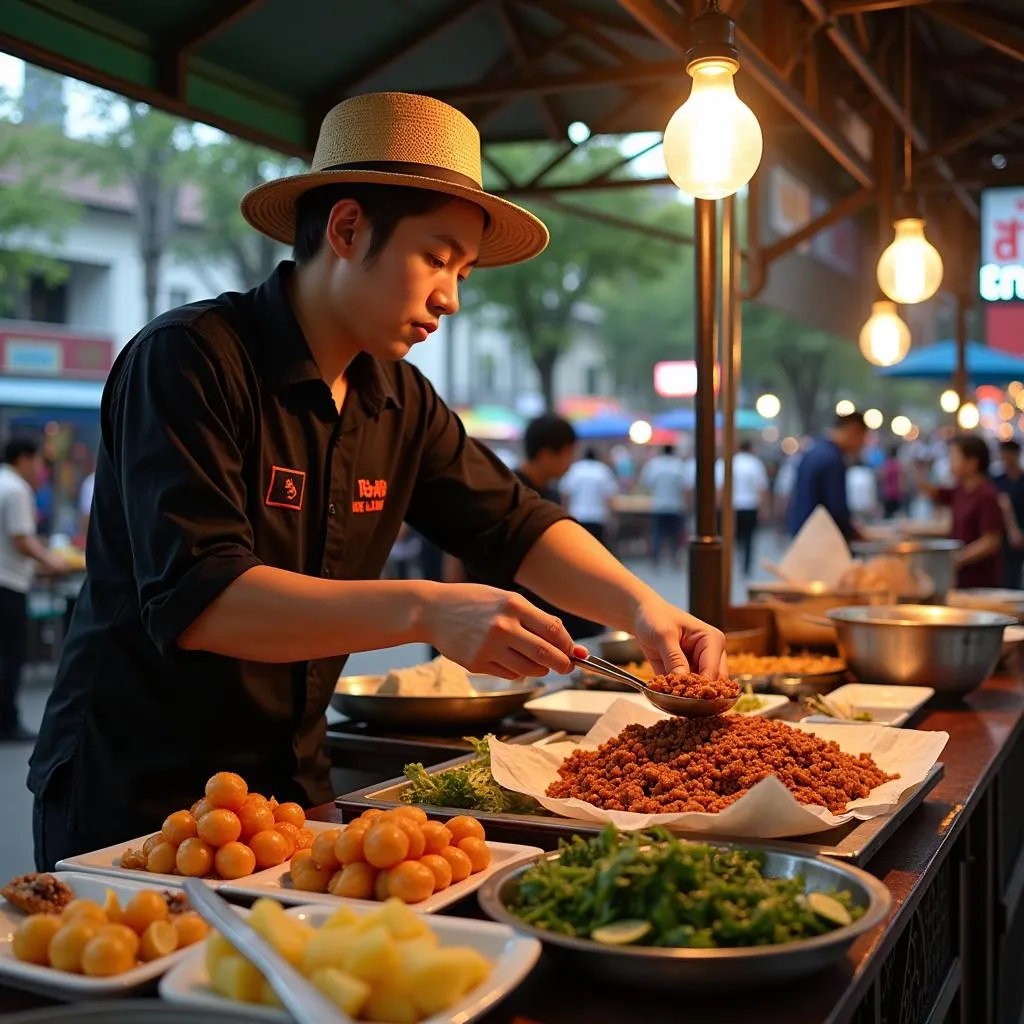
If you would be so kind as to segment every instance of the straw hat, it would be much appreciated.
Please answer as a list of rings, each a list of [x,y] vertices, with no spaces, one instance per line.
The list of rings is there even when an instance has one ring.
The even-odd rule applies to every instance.
[[[242,216],[257,230],[285,244],[294,244],[296,199],[306,191],[324,185],[339,183],[377,183],[437,191],[474,202],[490,216],[479,253],[479,266],[503,266],[523,261],[538,255],[546,246],[550,235],[542,222],[529,212],[482,189],[481,150],[478,130],[464,114],[447,104],[427,96],[397,92],[357,95],[336,105],[323,119],[310,172],[265,182],[248,192],[241,201]]]

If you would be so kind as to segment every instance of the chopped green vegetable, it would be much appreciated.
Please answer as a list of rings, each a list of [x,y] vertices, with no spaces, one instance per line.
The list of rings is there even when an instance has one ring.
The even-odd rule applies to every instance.
[[[405,765],[404,773],[410,784],[402,794],[403,802],[475,810],[496,813],[519,813],[546,814],[532,798],[504,789],[492,778],[488,737],[480,738],[464,737],[474,748],[476,759],[466,764],[431,776],[420,762]]]
[[[747,713],[758,710],[764,706],[765,702],[763,698],[755,694],[750,683],[746,683],[742,695],[732,709],[733,713]]]
[[[599,942],[664,947],[713,948],[779,944],[825,934],[864,915],[864,908],[854,906],[849,891],[805,894],[804,878],[768,878],[764,874],[764,854],[682,841],[659,827],[642,833],[619,833],[610,825],[600,835],[586,839],[576,836],[559,844],[560,859],[540,861],[523,874],[510,911],[526,923],[575,938],[589,938]]]

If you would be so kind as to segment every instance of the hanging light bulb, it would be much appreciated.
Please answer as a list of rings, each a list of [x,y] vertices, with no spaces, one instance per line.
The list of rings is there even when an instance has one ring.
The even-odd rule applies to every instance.
[[[735,44],[735,25],[727,15],[719,11],[716,0],[709,0],[707,9],[693,22],[687,69],[693,81],[689,97],[671,118],[664,132],[663,149],[668,174],[683,192],[700,199],[719,199],[734,194],[749,181],[759,166],[763,147],[762,133],[756,115],[736,96],[734,76],[739,67],[739,52]]]
[[[956,412],[959,406],[960,401],[959,394],[954,389],[948,389],[942,392],[939,402],[942,411],[951,414]]]
[[[959,426],[965,430],[973,430],[978,427],[980,420],[980,413],[976,404],[969,401],[961,405],[957,414],[957,421]]]
[[[911,334],[908,326],[898,315],[895,302],[879,300],[873,303],[872,314],[862,327],[859,337],[860,349],[866,360],[876,366],[888,367],[901,362],[906,356],[911,346]]]
[[[895,239],[880,255],[877,267],[877,280],[880,288],[893,301],[902,304],[914,304],[922,302],[934,295],[941,284],[943,275],[943,262],[938,252],[925,236],[923,219],[918,217],[907,217],[894,222]]]

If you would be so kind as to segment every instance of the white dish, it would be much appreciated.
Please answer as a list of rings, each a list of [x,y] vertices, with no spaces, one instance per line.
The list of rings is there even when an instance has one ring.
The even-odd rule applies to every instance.
[[[437,934],[441,946],[472,946],[495,965],[488,979],[448,1009],[425,1020],[422,1024],[447,1024],[454,1021],[469,1022],[492,1008],[518,986],[534,966],[540,956],[541,944],[536,939],[519,935],[508,926],[453,917],[431,918],[430,927]],[[270,1007],[236,1003],[216,994],[210,988],[202,948],[190,953],[160,981],[160,995],[170,1002],[233,1014],[244,1019],[287,1023],[292,1019],[288,1014]],[[319,927],[333,912],[332,908],[313,906],[291,908],[288,913]],[[371,912],[371,906],[353,902],[352,907],[360,914]]]
[[[781,713],[791,702],[790,697],[779,694],[758,693],[754,695],[762,702],[759,708],[743,712],[736,712],[731,710],[726,714],[738,714],[744,717],[754,717],[771,718]]]
[[[295,890],[291,886],[288,863],[262,871],[242,879],[221,883],[222,894],[251,898],[270,897],[289,905],[319,905],[336,908],[342,904],[372,908],[380,905],[375,901],[353,900],[332,895]],[[538,847],[488,842],[492,855],[492,862],[485,870],[478,872],[419,903],[410,905],[413,910],[422,913],[432,913],[447,907],[476,891],[488,877],[501,868],[526,862],[542,855],[542,850]]]
[[[563,730],[571,734],[585,734],[602,715],[618,700],[623,700],[643,706],[647,705],[646,697],[636,693],[574,689],[564,689],[527,701],[523,708],[552,730]]]
[[[48,967],[21,962],[14,957],[12,947],[13,933],[18,924],[28,915],[0,898],[0,981],[5,985],[34,993],[48,998],[69,1001],[89,1000],[127,996],[137,989],[152,982],[194,951],[191,946],[113,977],[98,978],[64,972]],[[115,881],[104,877],[68,872],[55,872],[53,876],[67,884],[77,898],[90,899],[102,905],[108,890],[113,890],[123,905],[139,890],[165,888],[155,881],[147,885],[126,880]]]
[[[850,683],[839,687],[826,695],[828,700],[871,710],[880,709],[898,710],[906,712],[908,718],[919,710],[935,695],[935,691],[929,687],[905,685],[891,685]]]
[[[908,720],[909,716],[907,712],[889,708],[872,708],[860,705],[854,705],[852,710],[868,712],[872,716],[870,720],[859,720],[839,719],[823,714],[818,713],[805,716],[801,721],[805,723],[860,726],[882,726],[897,727],[901,726]]]
[[[1004,644],[1015,644],[1024,641],[1024,626],[1020,625],[1008,626],[1004,629],[1003,640]]]
[[[184,881],[183,876],[120,868],[119,857],[129,848],[140,849],[148,836],[139,838],[92,852],[63,859],[56,864],[58,870],[82,872],[120,879],[140,881],[151,887],[181,888]],[[316,833],[340,826],[327,822],[306,820],[306,826]],[[211,878],[203,880],[212,888],[217,889],[227,885],[226,880]]]

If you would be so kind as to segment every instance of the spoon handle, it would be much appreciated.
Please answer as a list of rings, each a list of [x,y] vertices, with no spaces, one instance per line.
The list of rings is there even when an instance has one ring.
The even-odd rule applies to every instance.
[[[595,656],[591,655],[586,658],[580,658],[574,657],[574,662],[578,665],[596,673],[626,684],[640,692],[645,692],[648,688],[644,681],[620,668]]]

